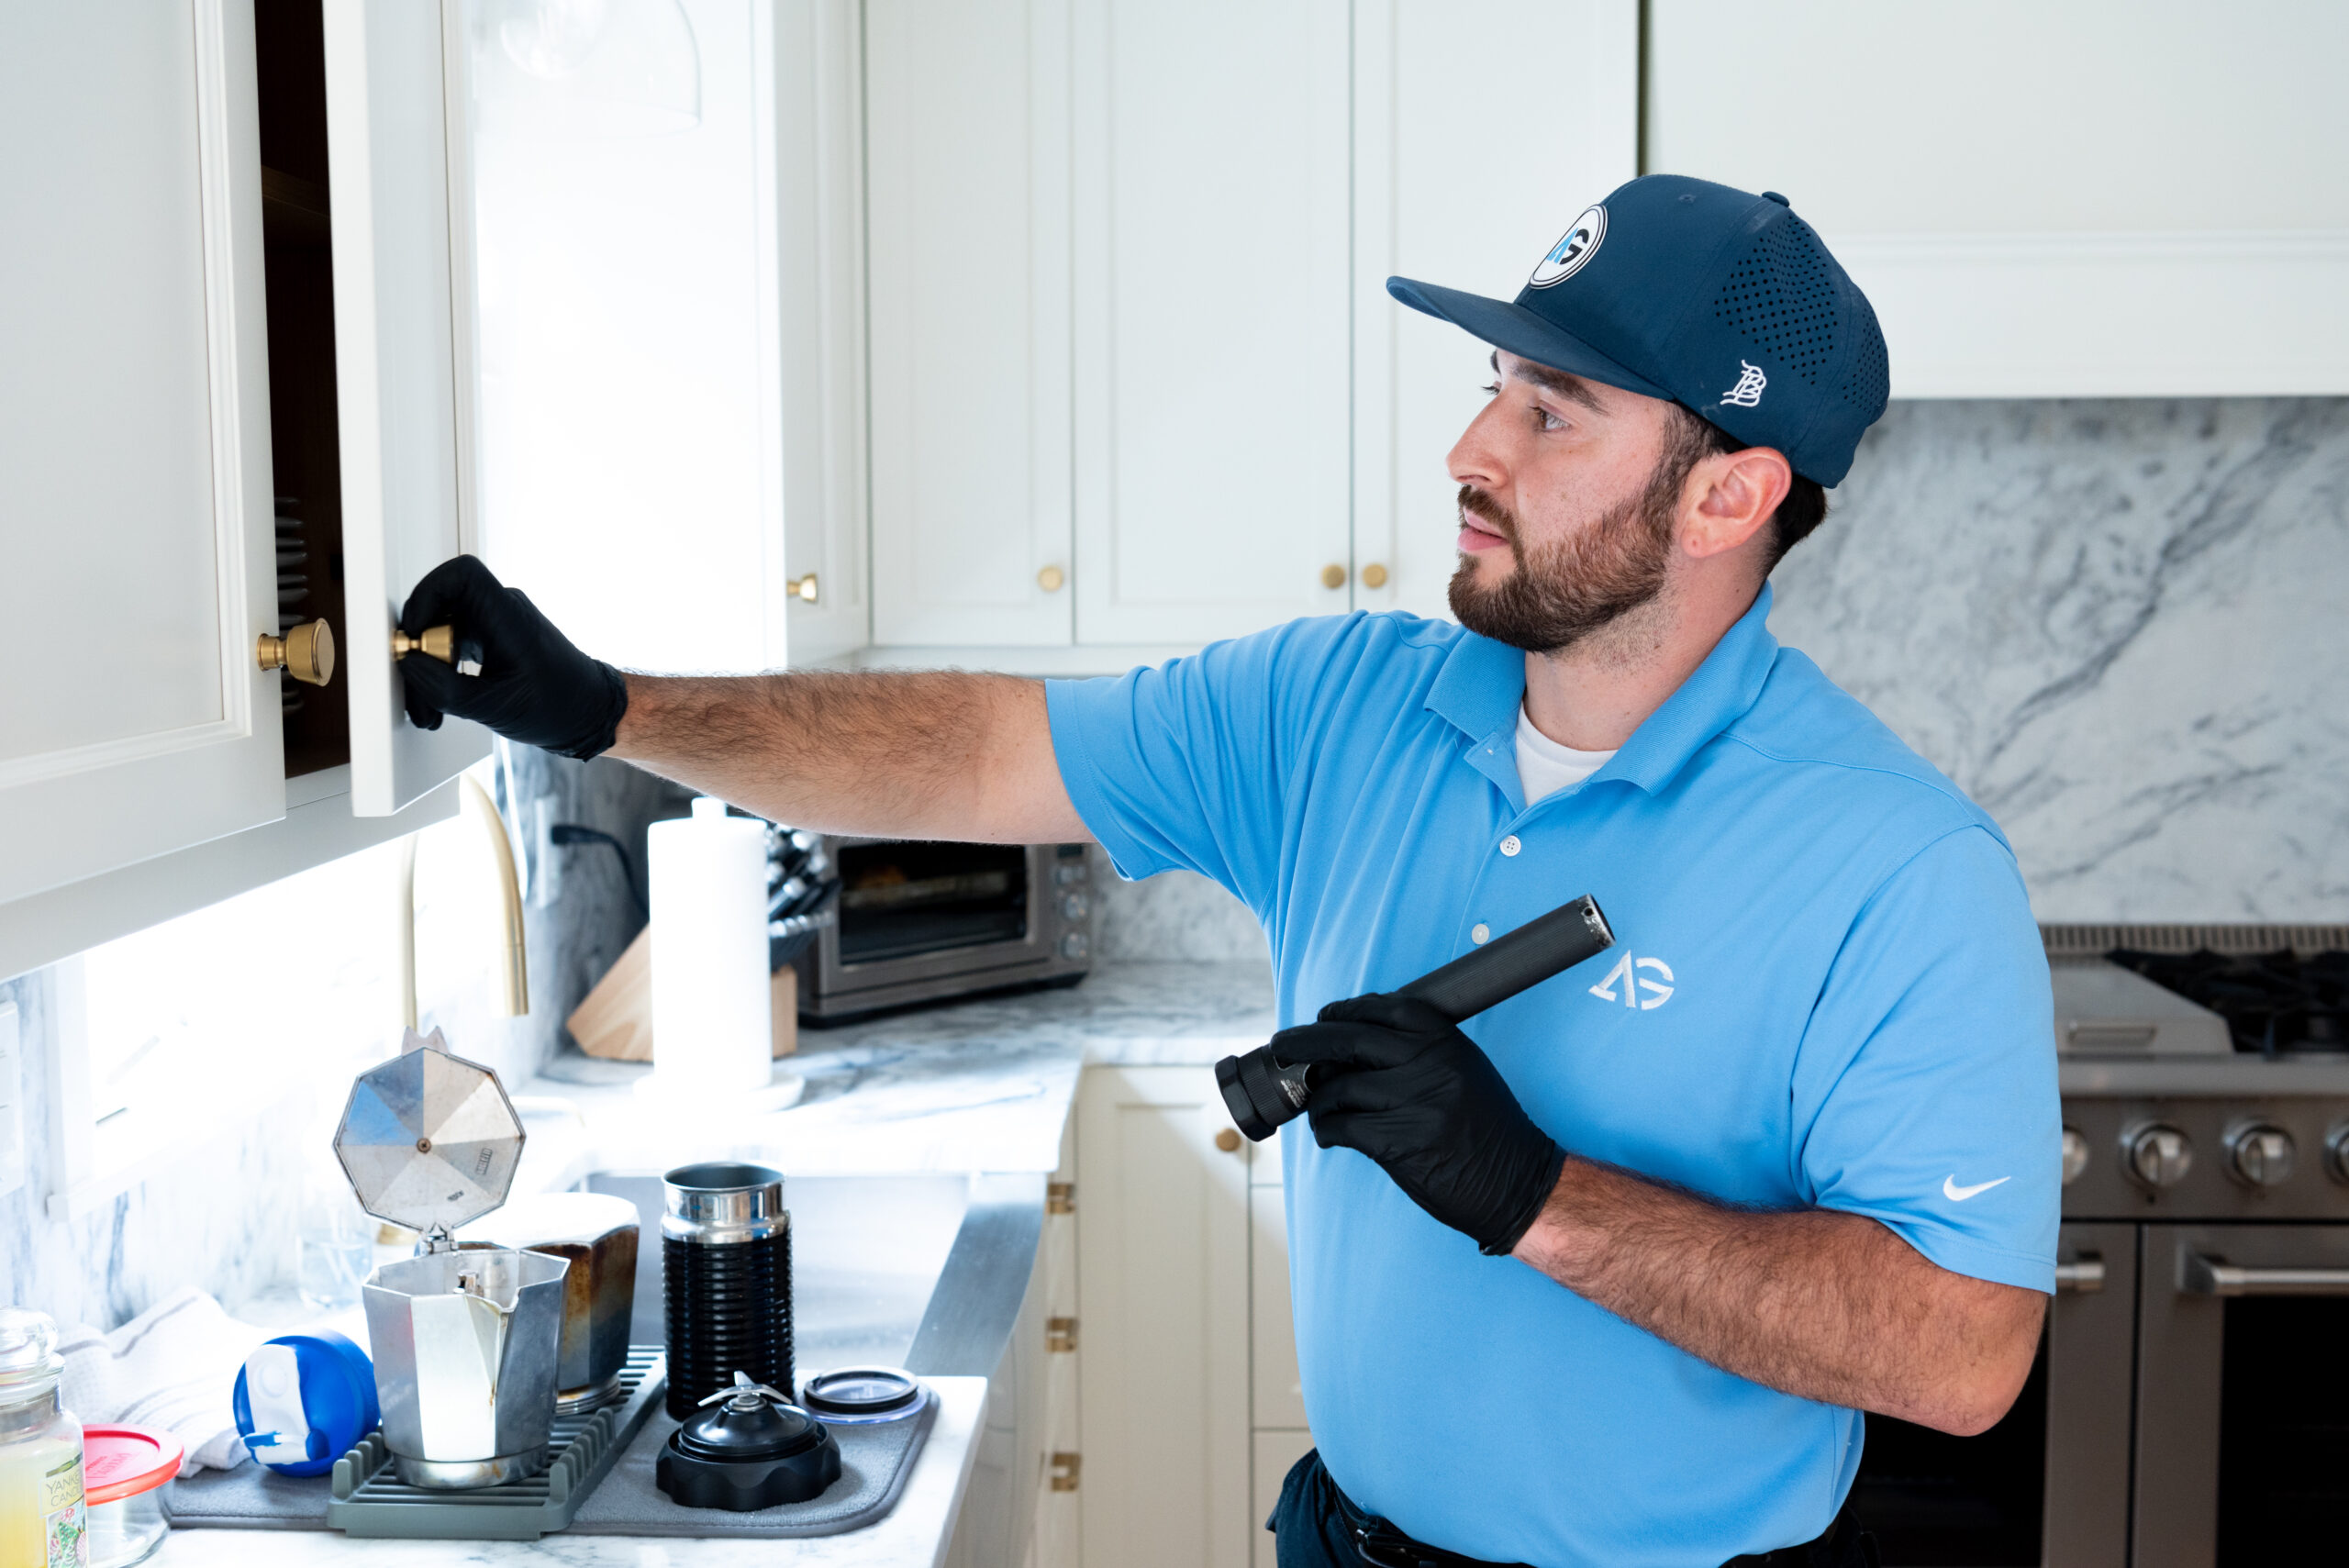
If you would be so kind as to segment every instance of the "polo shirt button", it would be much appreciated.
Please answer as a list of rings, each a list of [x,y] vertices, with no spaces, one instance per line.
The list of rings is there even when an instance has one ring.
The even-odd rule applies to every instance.
[[[1472,928],[1471,935],[1473,942],[1479,945],[1486,943],[1491,936],[1489,926],[1480,921]]]
[[[1498,846],[1500,852],[1507,857],[1515,857],[1521,850],[1521,842],[1518,836],[1513,834],[1503,838]]]

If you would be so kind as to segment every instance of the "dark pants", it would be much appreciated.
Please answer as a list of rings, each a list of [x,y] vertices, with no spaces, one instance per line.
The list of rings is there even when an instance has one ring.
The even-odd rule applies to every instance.
[[[1312,1450],[1289,1471],[1266,1528],[1275,1532],[1277,1568],[1362,1568],[1366,1562],[1388,1568],[1479,1568],[1477,1561],[1419,1545],[1377,1518],[1364,1514],[1338,1488],[1316,1451]],[[1814,1542],[1733,1560],[1726,1568],[1877,1568],[1878,1557],[1874,1538],[1853,1524],[1846,1514],[1840,1515],[1826,1533]]]

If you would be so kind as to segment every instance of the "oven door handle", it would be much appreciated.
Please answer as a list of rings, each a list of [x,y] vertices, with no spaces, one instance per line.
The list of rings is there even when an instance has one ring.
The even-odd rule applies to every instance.
[[[2182,1288],[2186,1294],[2217,1297],[2272,1296],[2349,1296],[2349,1268],[2269,1268],[2239,1266],[2199,1253],[2189,1252],[2184,1258]]]
[[[2107,1267],[2100,1257],[2087,1253],[2075,1262],[2056,1263],[2054,1271],[2054,1290],[2060,1294],[2099,1294],[2104,1290],[2107,1281]]]

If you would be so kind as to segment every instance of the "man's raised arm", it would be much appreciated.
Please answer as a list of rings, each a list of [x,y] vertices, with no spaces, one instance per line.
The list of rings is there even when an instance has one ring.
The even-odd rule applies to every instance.
[[[582,759],[607,752],[774,819],[826,831],[1003,842],[1065,841],[1090,838],[1060,781],[1041,684],[1010,677],[957,673],[817,672],[726,677],[627,675],[577,650],[519,591],[503,586],[477,559],[459,556],[429,573],[404,606],[400,627],[412,638],[442,624],[455,628],[455,666],[414,652],[401,662],[410,720],[429,730],[448,713],[476,720],[510,739]]]

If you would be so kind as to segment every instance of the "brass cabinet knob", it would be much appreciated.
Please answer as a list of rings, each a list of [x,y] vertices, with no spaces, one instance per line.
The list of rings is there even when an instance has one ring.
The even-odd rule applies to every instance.
[[[320,687],[328,684],[334,672],[336,652],[332,630],[328,621],[321,619],[292,627],[282,636],[262,633],[257,640],[257,659],[262,672],[283,670],[300,682]]]
[[[429,628],[415,639],[395,628],[392,634],[392,651],[395,662],[413,652],[420,652],[444,663],[454,663],[453,627],[445,625]]]
[[[1057,593],[1065,584],[1066,578],[1063,569],[1056,565],[1049,565],[1040,571],[1037,577],[1038,585],[1047,593]]]
[[[1319,574],[1320,582],[1325,588],[1334,590],[1343,586],[1347,579],[1347,570],[1342,564],[1331,563],[1324,567]]]
[[[1375,562],[1364,566],[1359,578],[1364,587],[1375,590],[1384,587],[1387,583],[1389,574],[1387,569],[1382,564]]]
[[[1240,1133],[1234,1129],[1227,1127],[1219,1130],[1215,1135],[1214,1141],[1218,1150],[1226,1153],[1237,1152],[1241,1149],[1241,1141]]]
[[[818,602],[818,581],[817,573],[811,573],[798,578],[786,578],[786,593],[807,603],[813,604]]]

